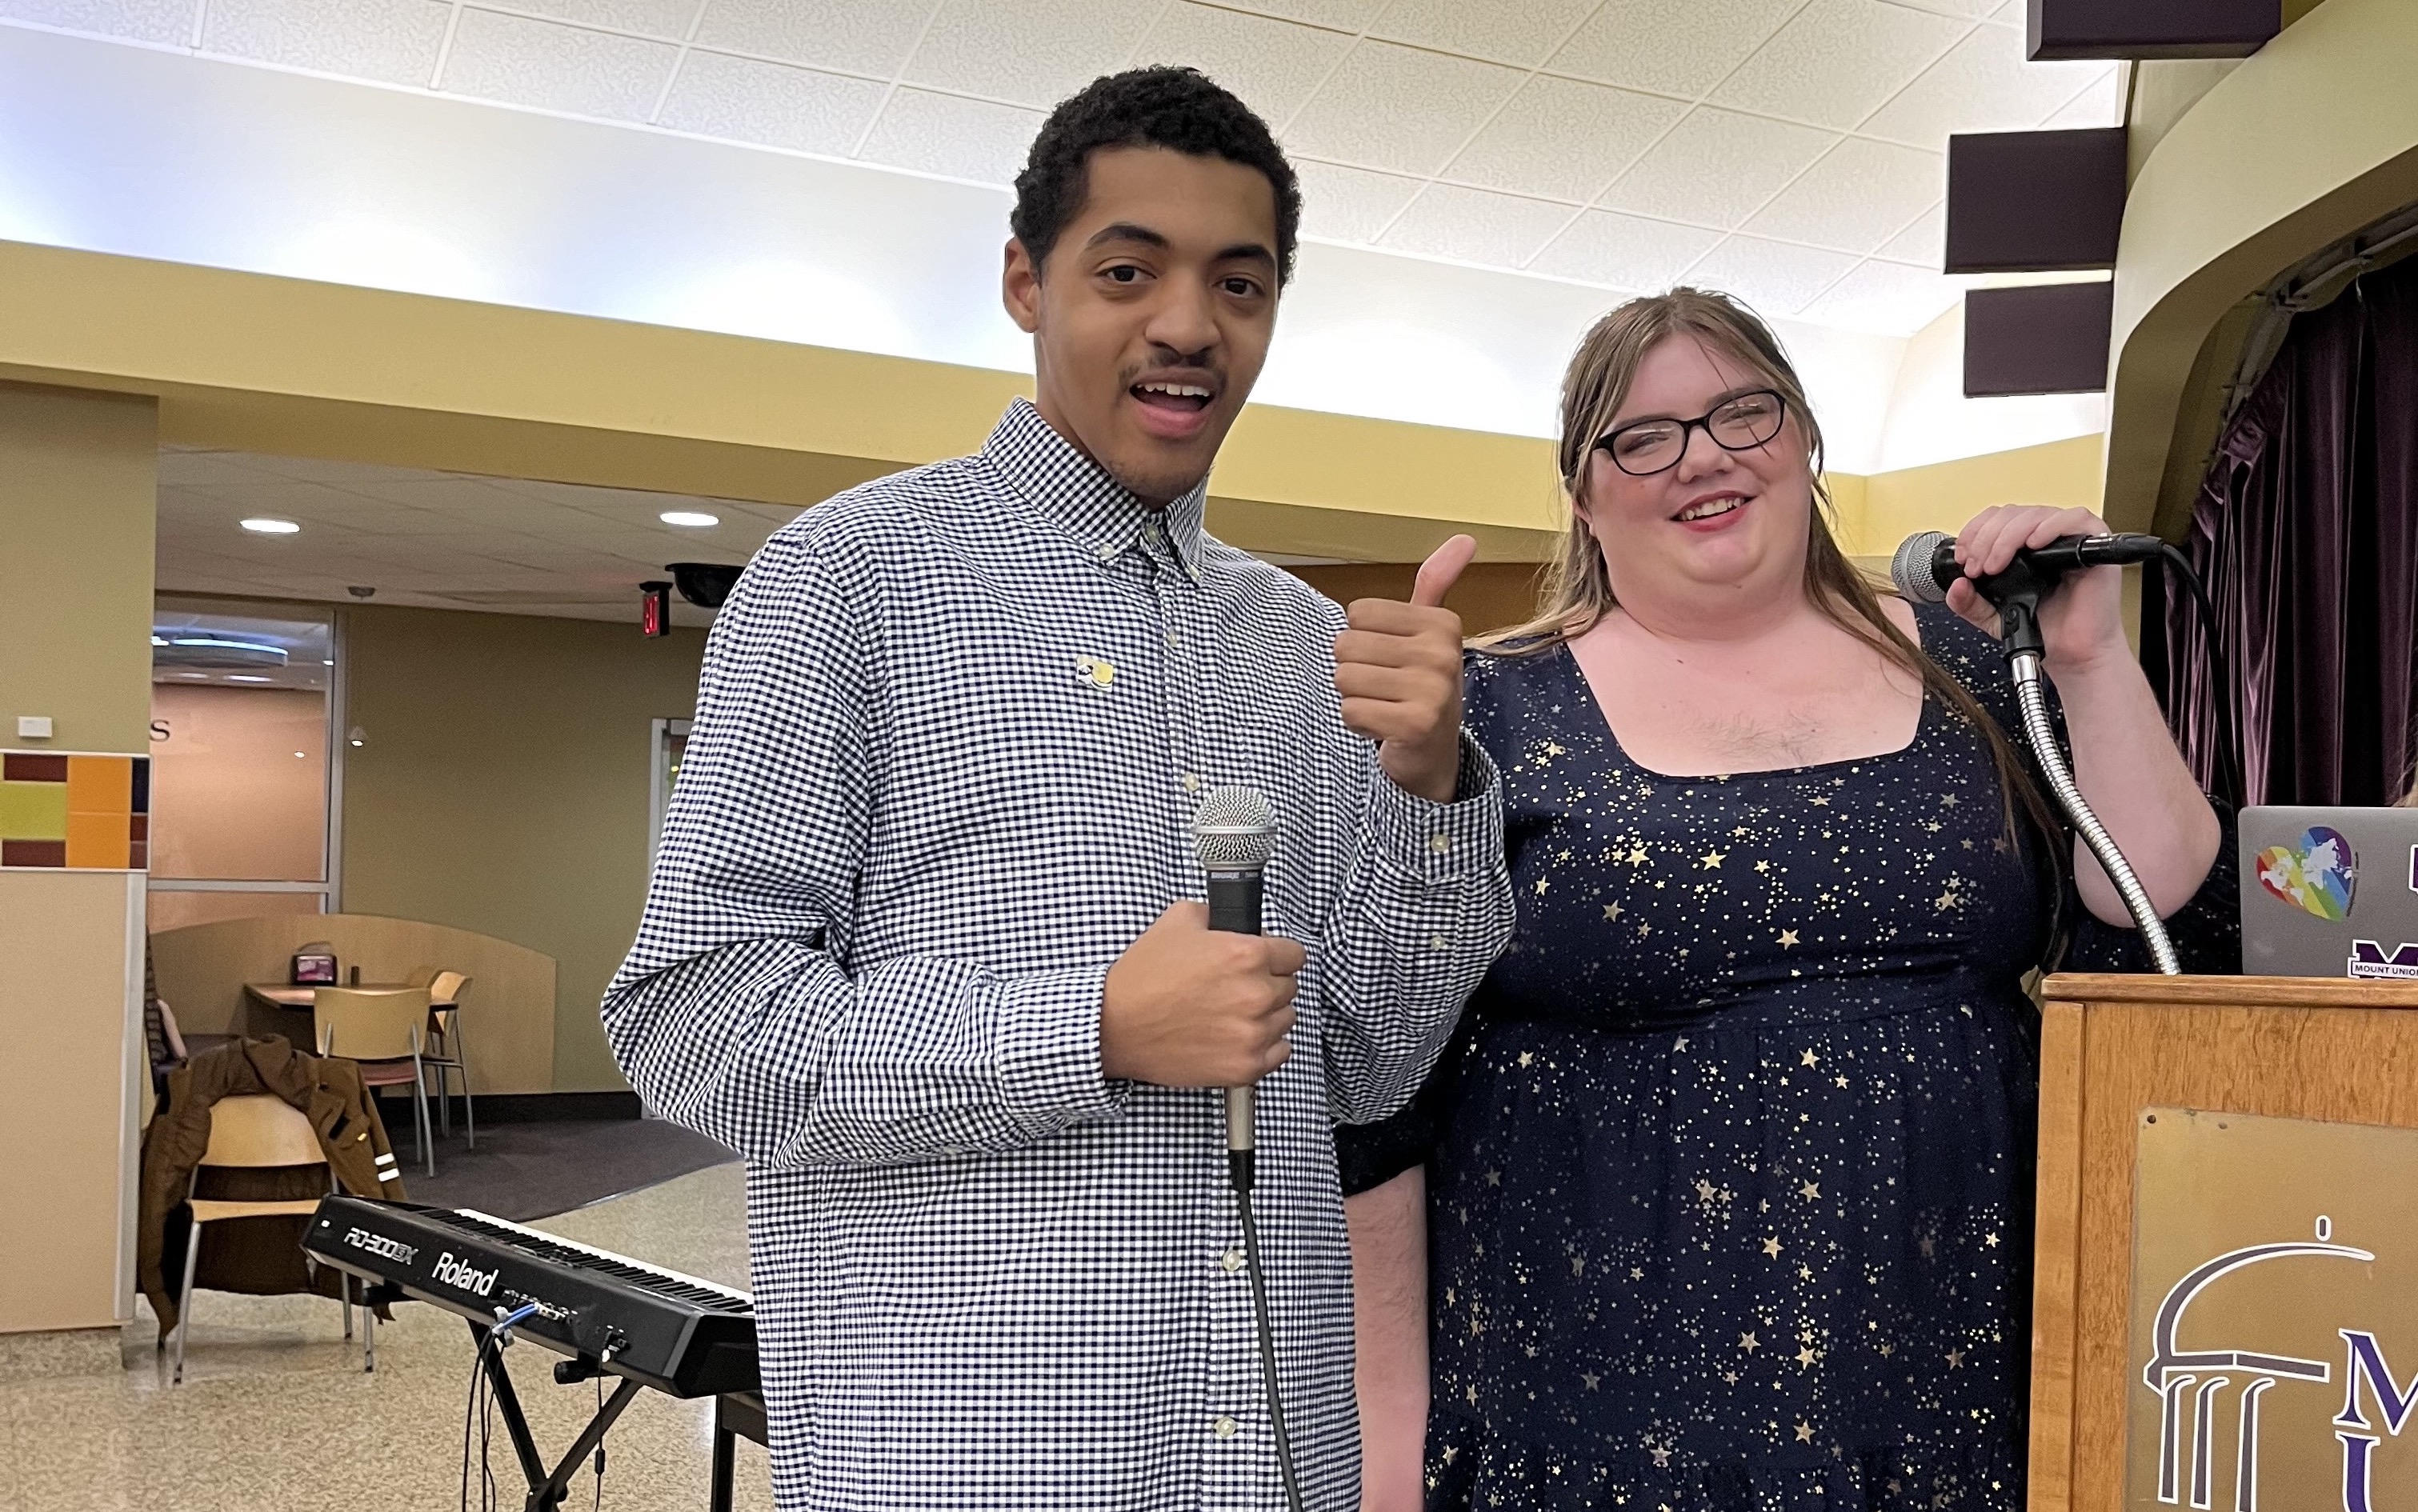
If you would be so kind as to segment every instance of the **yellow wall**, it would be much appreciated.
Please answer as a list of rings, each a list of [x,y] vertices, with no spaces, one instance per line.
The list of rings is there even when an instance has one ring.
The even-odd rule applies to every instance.
[[[553,1082],[558,1091],[622,1087],[603,1039],[596,1012],[605,985],[632,940],[643,903],[648,857],[650,720],[690,716],[705,636],[693,629],[648,642],[632,624],[370,606],[344,611],[348,725],[360,727],[367,743],[344,752],[343,893],[344,910],[421,920],[488,934],[553,956],[559,964]]]
[[[121,1317],[131,1281],[127,1223],[139,1049],[139,960],[130,971],[130,940],[140,937],[140,879],[128,874],[30,871],[0,872],[0,1333],[108,1327]],[[0,747],[134,753],[146,750],[156,435],[151,402],[0,387]],[[49,714],[56,731],[49,741],[17,738],[17,717]]]
[[[1987,507],[2002,504],[2035,504],[2098,509],[2103,438],[2089,435],[2021,449],[1852,479],[1834,477],[1830,481],[1842,549],[1852,557],[1889,558],[1906,536],[1929,528],[1954,534],[1964,523]]]

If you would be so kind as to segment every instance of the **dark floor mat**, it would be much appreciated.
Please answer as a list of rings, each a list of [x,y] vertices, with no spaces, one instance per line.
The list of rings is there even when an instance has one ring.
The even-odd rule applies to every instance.
[[[470,1208],[505,1219],[521,1221],[548,1216],[739,1158],[734,1152],[715,1141],[658,1119],[482,1123],[475,1151],[465,1147],[463,1123],[457,1119],[452,1136],[436,1140],[438,1174],[432,1180],[412,1148],[408,1116],[389,1123],[409,1201],[449,1208]]]

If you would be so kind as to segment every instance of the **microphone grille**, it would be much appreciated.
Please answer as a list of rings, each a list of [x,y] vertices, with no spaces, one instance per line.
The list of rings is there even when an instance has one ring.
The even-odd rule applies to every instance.
[[[1933,567],[1938,546],[1951,539],[1943,532],[1934,530],[1917,533],[1905,539],[1896,552],[1890,566],[1890,577],[1899,593],[1910,601],[1928,603],[1945,603],[1946,591],[1937,582]]]
[[[1203,869],[1231,870],[1255,870],[1264,866],[1272,852],[1276,835],[1276,815],[1266,796],[1247,786],[1232,785],[1212,787],[1203,795],[1192,824],[1197,857]]]

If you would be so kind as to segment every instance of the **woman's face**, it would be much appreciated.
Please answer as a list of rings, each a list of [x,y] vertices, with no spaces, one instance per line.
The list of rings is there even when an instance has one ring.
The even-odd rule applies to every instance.
[[[1631,597],[1656,584],[1781,588],[1801,579],[1813,505],[1809,449],[1799,417],[1790,411],[1769,442],[1733,451],[1721,445],[1700,424],[1686,433],[1684,451],[1675,466],[1644,477],[1625,472],[1600,446],[1588,452],[1584,517],[1605,556],[1615,599]],[[1667,336],[1648,349],[1609,432],[1645,420],[1689,420],[1701,417],[1742,394],[1768,389],[1767,380],[1710,344],[1684,333]]]

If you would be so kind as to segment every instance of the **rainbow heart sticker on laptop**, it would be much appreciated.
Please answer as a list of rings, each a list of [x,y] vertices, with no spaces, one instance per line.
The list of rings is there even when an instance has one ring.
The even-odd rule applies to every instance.
[[[2256,858],[2257,878],[2264,891],[2325,921],[2341,921],[2347,917],[2356,883],[2357,866],[2353,848],[2346,837],[2332,828],[2318,826],[2305,831],[2292,846],[2270,846]]]

